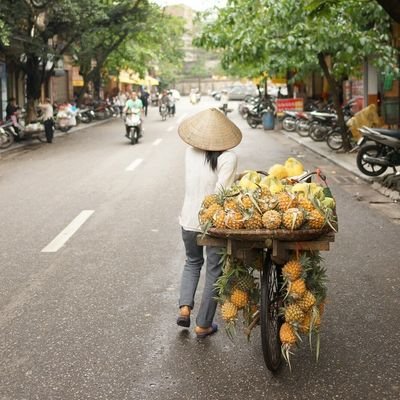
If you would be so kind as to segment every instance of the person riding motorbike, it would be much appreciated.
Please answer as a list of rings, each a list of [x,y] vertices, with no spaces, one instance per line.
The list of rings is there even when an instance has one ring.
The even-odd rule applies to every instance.
[[[139,138],[143,136],[142,131],[143,133],[142,124],[143,104],[142,102],[138,97],[136,92],[132,92],[129,99],[127,100],[124,108],[123,111],[124,114],[139,113],[141,117],[141,121],[138,127],[139,129]],[[126,129],[126,137],[129,137],[129,133],[130,127],[127,125],[125,125]]]

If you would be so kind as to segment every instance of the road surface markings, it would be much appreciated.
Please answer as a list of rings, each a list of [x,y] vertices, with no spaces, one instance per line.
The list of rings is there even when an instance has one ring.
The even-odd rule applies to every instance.
[[[179,125],[183,120],[184,119],[185,119],[188,114],[186,113],[185,113],[181,116],[180,117],[177,122]]]
[[[130,164],[126,169],[126,171],[132,171],[137,167],[143,162],[143,159],[139,158],[140,159],[137,159]]]
[[[94,212],[94,210],[84,210],[62,231],[45,247],[40,251],[45,253],[52,252],[57,252],[77,231],[87,220]]]
[[[160,138],[156,139],[152,144],[154,146],[155,146],[159,145],[162,141],[162,139]]]
[[[171,127],[168,127],[167,131],[170,132],[175,128],[173,126],[169,126]]]

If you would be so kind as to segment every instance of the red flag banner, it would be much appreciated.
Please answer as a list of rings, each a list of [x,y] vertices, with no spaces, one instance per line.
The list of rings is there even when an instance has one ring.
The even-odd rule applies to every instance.
[[[285,110],[296,111],[303,111],[304,107],[304,102],[303,98],[285,98],[283,99],[276,99],[276,109],[277,113],[281,113]]]

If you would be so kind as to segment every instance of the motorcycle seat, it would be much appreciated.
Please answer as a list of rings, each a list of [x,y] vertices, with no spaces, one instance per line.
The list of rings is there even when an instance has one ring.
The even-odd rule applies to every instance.
[[[382,128],[374,128],[372,129],[378,132],[383,135],[400,139],[400,130],[394,130]]]

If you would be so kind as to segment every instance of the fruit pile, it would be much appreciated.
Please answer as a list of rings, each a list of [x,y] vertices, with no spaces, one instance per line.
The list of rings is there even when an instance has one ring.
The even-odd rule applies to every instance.
[[[249,259],[245,261],[224,254],[224,262],[223,273],[216,282],[217,298],[220,305],[221,316],[225,323],[225,329],[229,337],[232,339],[234,335],[237,322],[241,311],[244,323],[247,328],[252,322],[259,309],[260,291],[258,280],[254,275],[255,269],[261,269],[263,261],[262,258],[262,252],[258,252],[249,264]]]
[[[302,340],[300,335],[308,335],[311,348],[312,340],[312,336],[316,335],[316,357],[318,360],[319,350],[319,330],[326,299],[326,274],[325,269],[322,265],[322,259],[318,253],[303,252],[303,253],[292,258],[282,267],[282,273],[283,285],[281,291],[281,295],[283,299],[283,307],[281,313],[285,322],[281,325],[279,335],[281,343],[283,355],[290,368],[290,360],[291,350]]]
[[[199,213],[199,219],[200,225],[204,231],[211,227],[222,229],[232,229],[237,230],[242,229],[253,230],[264,229],[271,230],[284,229],[288,230],[309,229],[321,229],[328,225],[335,230],[335,202],[328,188],[314,182],[310,183],[300,182],[297,178],[305,172],[301,163],[294,158],[288,158],[284,165],[276,164],[269,169],[267,177],[255,171],[245,171],[240,180],[236,181],[230,188],[222,188],[218,194],[211,194],[206,196],[203,201]]]
[[[301,251],[292,253],[292,257],[282,266],[279,281],[279,296],[275,299],[281,320],[279,335],[283,357],[291,369],[290,357],[294,350],[302,341],[302,336],[308,337],[312,349],[312,343],[316,343],[316,359],[319,355],[319,333],[326,300],[326,272],[322,264],[322,259],[318,252]],[[220,305],[220,314],[225,323],[225,330],[229,338],[233,340],[239,320],[244,329],[244,333],[249,337],[253,328],[258,325],[260,317],[260,285],[255,273],[263,267],[263,252],[254,250],[243,250],[242,256],[238,258],[224,254],[223,259],[223,272],[216,283],[217,299]]]

